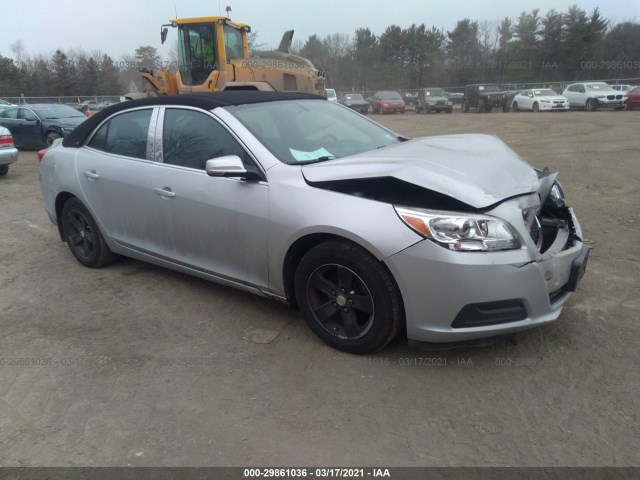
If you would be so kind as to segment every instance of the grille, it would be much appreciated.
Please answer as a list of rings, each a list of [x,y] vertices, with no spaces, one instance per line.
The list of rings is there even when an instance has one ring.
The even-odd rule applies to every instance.
[[[609,100],[613,100],[615,99],[615,95],[608,95],[607,98]]]
[[[619,100],[621,100],[623,97],[623,95],[616,95],[616,99]]]
[[[437,101],[436,104],[438,106],[444,106],[445,104],[445,102],[441,100],[442,101]]]

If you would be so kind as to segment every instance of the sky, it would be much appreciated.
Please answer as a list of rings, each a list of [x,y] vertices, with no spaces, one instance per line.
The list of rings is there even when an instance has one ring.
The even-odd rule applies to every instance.
[[[368,26],[376,36],[392,23],[403,27],[422,23],[451,31],[461,18],[496,21],[507,16],[516,19],[521,12],[539,8],[541,16],[552,8],[564,12],[574,3],[588,12],[597,6],[605,17],[617,23],[630,20],[640,23],[640,0],[455,0],[451,1],[417,0],[341,0],[308,1],[304,0],[101,0],[2,0],[0,23],[0,55],[14,57],[10,45],[21,39],[28,54],[50,53],[58,49],[81,48],[88,52],[99,50],[117,59],[143,45],[156,47],[163,58],[168,58],[169,50],[175,43],[176,31],[172,30],[164,47],[160,41],[160,25],[175,17],[192,17],[224,14],[226,4],[232,7],[231,19],[251,25],[253,31],[258,33],[258,42],[276,49],[285,30],[295,29],[294,42],[298,39],[304,41],[314,33],[322,37],[334,33],[352,35],[357,28]]]

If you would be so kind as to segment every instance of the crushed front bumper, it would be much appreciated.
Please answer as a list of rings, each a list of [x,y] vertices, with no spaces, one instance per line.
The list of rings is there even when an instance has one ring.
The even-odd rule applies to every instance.
[[[404,303],[408,339],[423,342],[449,342],[464,341],[512,333],[536,327],[556,320],[585,271],[589,249],[580,240],[573,240],[570,246],[554,253],[533,254],[529,245],[518,250],[479,253],[450,251],[428,240],[424,240],[386,259],[386,264],[396,279]],[[576,231],[581,235],[577,221],[571,212]]]

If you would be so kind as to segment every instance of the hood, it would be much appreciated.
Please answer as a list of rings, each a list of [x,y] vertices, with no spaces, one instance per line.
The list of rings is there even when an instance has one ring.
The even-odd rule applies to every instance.
[[[304,177],[311,182],[320,182],[383,177],[392,177],[451,197],[479,209],[498,203],[510,197],[535,192],[539,185],[538,176],[534,169],[497,137],[477,134],[428,137],[417,139],[360,154],[301,167]]]
[[[541,100],[558,101],[565,101],[569,100],[565,97],[563,96],[549,96],[545,97],[535,97],[538,98]]]
[[[88,117],[68,117],[70,118],[51,119],[47,119],[47,122],[52,125],[56,125],[62,128],[74,128],[84,122]]]

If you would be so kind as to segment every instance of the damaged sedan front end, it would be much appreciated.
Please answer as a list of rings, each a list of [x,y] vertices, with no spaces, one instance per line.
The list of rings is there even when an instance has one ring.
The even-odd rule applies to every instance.
[[[503,335],[535,327],[557,319],[563,307],[585,272],[589,249],[583,242],[581,229],[572,209],[565,202],[564,193],[556,174],[533,169],[496,137],[482,135],[453,135],[414,140],[355,158],[338,160],[331,172],[322,170],[324,165],[303,167],[304,176],[312,186],[392,204],[400,220],[424,240],[383,259],[396,280],[404,302],[409,342],[442,344]]]

